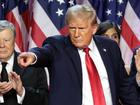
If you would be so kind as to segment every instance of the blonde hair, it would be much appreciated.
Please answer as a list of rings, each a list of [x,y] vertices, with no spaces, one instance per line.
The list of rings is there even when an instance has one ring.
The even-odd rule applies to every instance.
[[[73,18],[78,18],[89,19],[90,20],[92,25],[97,24],[96,17],[96,13],[94,9],[89,5],[85,4],[81,5],[76,4],[78,5],[75,5],[69,8],[66,13],[65,18],[65,22],[68,26],[70,20]]]

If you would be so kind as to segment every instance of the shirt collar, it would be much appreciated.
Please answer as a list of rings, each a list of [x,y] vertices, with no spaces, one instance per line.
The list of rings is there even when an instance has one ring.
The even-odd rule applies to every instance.
[[[92,37],[92,39],[88,47],[89,47],[92,52],[95,46],[95,41],[93,39]]]
[[[14,53],[13,53],[9,60],[7,62],[8,64],[13,65],[14,61]],[[1,64],[1,60],[0,62]]]
[[[94,40],[93,39],[92,37],[90,44],[89,43],[88,48],[90,48],[90,51],[95,51],[92,49],[94,49],[96,45]],[[78,47],[78,51],[83,51],[83,49],[79,49]]]

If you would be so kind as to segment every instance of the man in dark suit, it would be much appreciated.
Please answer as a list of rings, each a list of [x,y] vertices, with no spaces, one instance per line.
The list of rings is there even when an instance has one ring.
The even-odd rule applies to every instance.
[[[27,105],[47,105],[47,93],[48,95],[47,80],[45,70],[42,68],[37,68],[30,66],[24,69],[19,66],[17,62],[17,56],[20,54],[15,51],[14,52],[15,44],[15,37],[16,39],[15,32],[15,28],[13,24],[5,20],[1,20],[0,23],[0,73],[1,77],[0,86],[0,105],[20,105],[18,104]],[[7,64],[6,65],[4,68],[3,64]],[[5,72],[5,76],[4,74],[3,72]],[[8,79],[3,79],[6,78]],[[9,77],[8,75],[9,73]]]
[[[31,52],[26,52],[19,54],[18,61],[21,66],[25,67],[34,63],[34,66],[47,66],[50,74],[50,80],[49,105],[119,105],[119,99],[126,105],[138,105],[140,104],[137,98],[135,86],[134,88],[129,81],[127,73],[124,67],[124,63],[121,57],[121,53],[119,48],[117,44],[113,41],[99,36],[93,36],[97,29],[97,25],[95,12],[90,6],[86,5],[76,5],[69,8],[66,14],[66,23],[68,27],[69,32],[69,36],[65,37],[66,36],[55,36],[47,38],[44,42],[42,48],[34,48],[29,51]],[[90,72],[88,67],[87,60],[85,60],[86,55],[85,50],[89,48],[89,54],[94,62],[97,69],[96,75],[99,74],[99,80],[95,82],[101,83],[100,90],[104,91],[100,94],[104,94],[101,97],[97,98],[97,93],[94,97],[94,91],[93,91],[96,86],[92,85],[91,78],[89,71]],[[97,104],[95,100],[99,100],[98,103],[100,103],[99,101],[103,100],[103,104]],[[93,80],[96,78],[94,76],[92,79]],[[99,84],[97,88],[99,89]]]

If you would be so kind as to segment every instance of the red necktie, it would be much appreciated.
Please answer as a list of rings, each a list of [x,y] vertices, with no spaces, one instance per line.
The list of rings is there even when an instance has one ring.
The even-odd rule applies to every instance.
[[[94,105],[106,105],[105,99],[101,83],[98,72],[97,71],[96,67],[94,63],[89,54],[89,50],[91,49],[88,48],[84,48],[84,52],[86,53],[85,58],[86,62],[86,66],[88,71],[89,78],[92,92],[93,99],[94,101]]]

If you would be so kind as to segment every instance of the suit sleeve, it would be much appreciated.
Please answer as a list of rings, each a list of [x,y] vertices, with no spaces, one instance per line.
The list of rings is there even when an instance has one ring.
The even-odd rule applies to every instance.
[[[122,59],[121,54],[118,56],[120,59],[118,62],[119,66],[118,64],[119,68],[120,66],[119,70],[120,68],[119,75],[120,80],[118,81],[119,83],[119,94],[120,98],[124,104],[125,105],[139,105],[140,103],[140,99],[139,101],[137,91],[134,78],[131,78],[128,76],[124,66],[124,63]]]
[[[51,65],[53,61],[55,56],[57,55],[58,51],[63,50],[64,46],[65,46],[64,42],[65,38],[59,35],[59,36],[50,37],[46,39],[43,43],[41,48],[37,47],[31,49],[28,51],[35,53],[35,54],[37,57],[37,61],[34,66],[39,67],[47,67],[51,66]]]
[[[109,50],[110,50],[109,55],[111,59],[109,59],[113,62],[111,62],[113,69],[113,71],[114,83],[115,81],[114,85],[116,85],[112,88],[111,87],[112,91],[111,89],[112,95],[113,93],[112,89],[113,91],[115,89],[116,92],[114,96],[117,96],[117,100],[119,100],[120,99],[123,104],[126,105],[140,105],[140,102],[138,98],[136,87],[134,84],[134,80],[130,78],[129,77],[125,69],[124,64],[121,53],[119,46],[115,43],[111,43],[113,42],[109,43],[108,42]],[[114,101],[112,97],[113,102],[117,103],[115,99]],[[106,42],[105,44],[107,44]]]

